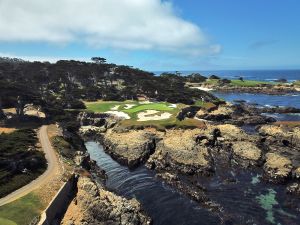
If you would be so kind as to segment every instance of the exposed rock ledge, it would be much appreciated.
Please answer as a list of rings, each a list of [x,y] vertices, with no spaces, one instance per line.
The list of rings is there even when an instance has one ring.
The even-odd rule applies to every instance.
[[[143,130],[133,130],[120,133],[115,132],[111,130],[104,134],[103,139],[104,150],[109,154],[116,160],[122,164],[128,165],[129,168],[133,168],[137,166],[146,161],[149,157],[154,151],[156,146],[155,135],[149,131]]]
[[[146,225],[151,224],[151,220],[144,212],[141,208],[140,204],[134,199],[129,200],[116,195],[113,193],[106,190],[102,187],[98,187],[92,180],[93,179],[87,177],[81,176],[78,181],[78,192],[76,197],[71,203],[68,208],[66,213],[61,223],[63,225],[81,225],[96,224],[127,225]]]
[[[271,181],[275,183],[281,183],[287,180],[287,179],[291,174],[292,168],[292,164],[291,160],[285,157],[275,153],[267,153],[266,156],[266,162],[264,166],[264,177]]]

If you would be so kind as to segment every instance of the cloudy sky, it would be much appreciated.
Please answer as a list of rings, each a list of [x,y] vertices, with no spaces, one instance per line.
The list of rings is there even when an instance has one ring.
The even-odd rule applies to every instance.
[[[58,59],[72,59],[88,60],[93,56],[101,56],[107,58],[109,62],[130,65],[153,71],[162,70],[253,69],[300,69],[300,4],[298,0],[275,1],[271,0],[180,0],[165,1],[161,0],[28,0],[0,0],[0,56],[19,57],[30,60],[45,60],[54,61]]]

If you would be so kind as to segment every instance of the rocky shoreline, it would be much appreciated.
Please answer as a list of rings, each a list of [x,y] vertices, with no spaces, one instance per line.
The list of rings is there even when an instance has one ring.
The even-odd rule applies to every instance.
[[[233,86],[217,84],[209,85],[211,84],[203,84],[199,83],[197,87],[212,90],[219,92],[228,93],[247,93],[256,94],[277,95],[296,94],[300,94],[300,88],[290,85],[291,86],[285,85],[263,85],[252,87],[247,87]],[[193,84],[194,87],[197,84]]]
[[[222,206],[208,197],[206,187],[198,181],[201,177],[208,179],[233,168],[240,168],[244,170],[257,171],[262,177],[264,182],[276,184],[285,185],[287,193],[296,198],[300,198],[300,160],[299,156],[300,146],[300,128],[277,124],[274,119],[260,114],[270,109],[258,108],[244,104],[235,105],[225,104],[211,110],[201,109],[196,113],[195,117],[205,122],[206,127],[193,129],[167,129],[163,131],[158,131],[152,128],[137,130],[124,129],[118,126],[118,118],[113,116],[81,113],[77,116],[81,124],[80,135],[87,140],[93,139],[99,141],[104,147],[105,152],[112,156],[118,162],[132,169],[144,163],[150,169],[156,171],[158,177],[203,206],[214,212],[225,221],[234,221],[234,216],[227,215]],[[256,126],[256,133],[250,135],[242,129],[242,125]],[[292,107],[284,109],[277,109],[281,112],[298,111]],[[234,183],[235,180],[226,176],[222,182]],[[103,119],[99,124],[99,116]]]

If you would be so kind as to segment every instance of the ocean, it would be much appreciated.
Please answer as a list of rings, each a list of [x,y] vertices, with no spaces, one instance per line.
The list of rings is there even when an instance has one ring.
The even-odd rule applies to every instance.
[[[289,81],[290,82],[292,82],[296,80],[300,80],[300,70],[206,70],[200,71],[202,70],[198,71],[178,71],[183,75],[188,75],[192,73],[200,73],[200,74],[205,76],[216,75],[223,78],[231,79],[235,79],[241,77],[248,80],[272,81],[274,81],[280,79],[285,79]],[[176,71],[155,71],[154,73],[158,75],[162,73],[163,72],[172,72],[174,73]]]

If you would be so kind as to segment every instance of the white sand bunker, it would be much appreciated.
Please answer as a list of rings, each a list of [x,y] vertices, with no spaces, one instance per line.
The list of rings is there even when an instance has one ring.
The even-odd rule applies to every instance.
[[[172,115],[171,113],[165,112],[161,114],[156,114],[160,112],[156,110],[146,110],[146,111],[138,113],[137,115],[138,119],[137,121],[145,121],[158,120],[162,120],[170,118]]]
[[[200,87],[191,87],[189,88],[196,89],[197,89],[205,91],[212,91],[213,89],[212,88]]]
[[[149,104],[154,102],[148,101],[142,101],[138,103],[143,104]]]
[[[130,116],[126,113],[118,111],[108,111],[104,113],[107,113],[112,114],[118,117],[126,119],[130,119]]]
[[[119,105],[115,105],[115,106],[110,109],[113,110],[119,110],[117,109],[121,106]]]
[[[177,106],[177,104],[170,104],[169,107],[172,108],[176,108]]]
[[[125,109],[129,109],[137,105],[133,104],[125,104],[124,110]]]

